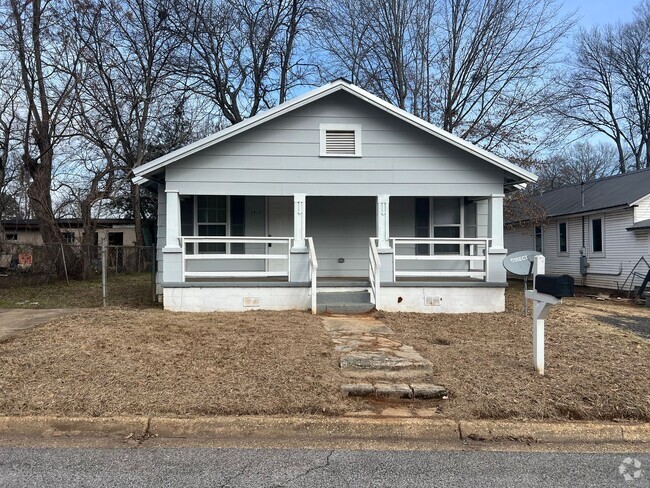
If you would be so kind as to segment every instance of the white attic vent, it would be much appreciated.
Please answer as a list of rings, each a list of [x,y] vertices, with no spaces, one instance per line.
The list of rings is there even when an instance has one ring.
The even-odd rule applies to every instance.
[[[355,130],[328,130],[326,133],[326,153],[329,155],[355,155]]]
[[[321,148],[320,155],[334,157],[361,157],[361,129],[360,125],[351,125],[321,124],[320,128],[321,136]]]

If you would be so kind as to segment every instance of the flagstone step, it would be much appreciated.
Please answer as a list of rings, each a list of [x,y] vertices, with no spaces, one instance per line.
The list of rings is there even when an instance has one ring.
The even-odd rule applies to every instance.
[[[344,395],[354,397],[377,397],[386,398],[409,399],[413,398],[420,399],[442,399],[448,395],[448,390],[441,386],[429,383],[411,383],[413,384],[401,383],[375,382],[377,383],[355,383],[345,384],[341,386],[341,390]]]

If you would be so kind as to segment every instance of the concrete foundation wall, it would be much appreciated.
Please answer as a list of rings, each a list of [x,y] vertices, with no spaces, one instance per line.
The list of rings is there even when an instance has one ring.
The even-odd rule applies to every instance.
[[[381,286],[380,291],[380,310],[388,312],[444,313],[482,313],[501,312],[505,311],[505,288],[499,287],[442,287],[438,288],[424,287],[405,287]]]
[[[311,305],[310,288],[291,287],[184,287],[182,288],[164,288],[164,308],[171,311],[182,312],[238,312],[252,310],[307,310]]]
[[[266,287],[190,287],[164,288],[164,308],[171,311],[184,312],[238,312],[250,310],[305,310],[311,307],[310,287]],[[391,312],[444,313],[480,313],[501,312],[505,310],[505,289],[501,287],[401,287],[381,287],[381,310]],[[326,291],[347,291],[345,287],[336,287]]]

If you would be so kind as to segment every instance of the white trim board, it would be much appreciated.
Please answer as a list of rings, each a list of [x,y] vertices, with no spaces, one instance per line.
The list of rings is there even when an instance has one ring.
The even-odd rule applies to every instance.
[[[232,137],[331,94],[341,91],[346,92],[424,131],[516,176],[525,182],[532,182],[537,181],[538,177],[532,173],[471,143],[441,129],[415,116],[344,80],[339,79],[256,115],[239,123],[213,134],[134,169],[133,183],[140,185],[146,182],[148,176],[170,164],[213,145],[226,140]]]

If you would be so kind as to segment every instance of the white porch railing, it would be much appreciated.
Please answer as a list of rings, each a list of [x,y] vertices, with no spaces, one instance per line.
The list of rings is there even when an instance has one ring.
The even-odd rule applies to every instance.
[[[370,238],[369,249],[369,279],[372,293],[374,300],[375,308],[379,309],[380,295],[380,273],[381,263],[377,248],[377,238]]]
[[[317,275],[318,265],[317,258],[313,241],[313,237],[307,237],[306,241],[309,252],[309,276],[311,284],[311,308],[312,314],[317,314]]]
[[[182,253],[182,278],[184,283],[188,278],[254,278],[289,277],[292,238],[282,237],[192,237],[179,237]],[[203,261],[228,261],[232,263],[245,261],[265,263],[262,270],[256,271],[224,270],[208,271],[188,270],[188,265],[193,262],[200,262]],[[269,249],[267,244],[286,244],[286,251],[278,253],[232,253],[232,244],[257,245],[264,245],[265,250]],[[224,244],[225,252],[200,251],[200,244]],[[193,253],[187,253],[186,244],[193,244]],[[283,264],[272,267],[271,262]]]
[[[395,282],[399,278],[478,278],[487,281],[489,266],[488,253],[490,238],[391,238],[394,255],[393,279]],[[400,269],[399,262],[418,262],[422,263],[441,262],[457,262],[462,264],[458,268],[450,269],[433,269],[431,265],[424,269]],[[459,249],[458,253],[435,254],[435,245],[457,245]],[[413,250],[413,246],[428,245],[430,251],[426,254],[416,254]],[[408,245],[412,247],[409,254],[402,254],[398,251]]]

